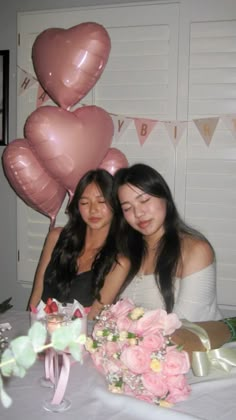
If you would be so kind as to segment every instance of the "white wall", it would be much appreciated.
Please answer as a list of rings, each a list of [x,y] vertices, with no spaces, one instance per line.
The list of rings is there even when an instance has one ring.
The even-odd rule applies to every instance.
[[[9,141],[16,139],[16,54],[17,46],[16,42],[17,38],[17,12],[54,9],[69,8],[84,6],[130,3],[139,2],[132,0],[56,0],[0,0],[0,50],[6,49],[10,49],[10,73],[9,77],[10,81],[9,102]],[[13,297],[13,304],[16,309],[23,309],[26,305],[25,294],[21,286],[17,285],[17,272],[16,263],[17,259],[16,244],[16,234],[17,230],[16,221],[16,195],[9,185],[3,173],[1,164],[0,167],[0,302],[4,299],[11,296]],[[0,154],[1,156],[5,147],[0,147]],[[142,3],[147,2],[147,0],[142,0]]]

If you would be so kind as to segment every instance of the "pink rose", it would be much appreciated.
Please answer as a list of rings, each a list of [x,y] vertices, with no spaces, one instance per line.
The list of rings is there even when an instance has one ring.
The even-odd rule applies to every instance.
[[[148,371],[150,363],[150,352],[140,346],[135,345],[125,348],[122,353],[120,359],[128,369],[129,369],[134,373],[140,374],[141,373]]]
[[[174,347],[176,346],[169,346],[171,347],[167,347],[167,352],[165,360],[165,362],[163,365],[163,373],[167,375],[173,375],[184,374],[188,372],[190,368],[190,363],[188,354],[184,351],[179,351]]]
[[[124,389],[124,393],[127,395],[134,397],[135,396],[134,391],[135,390],[132,390],[128,384],[124,384],[124,388],[122,389]]]
[[[138,333],[143,335],[151,333],[155,333],[161,329],[165,335],[170,335],[178,328],[182,325],[176,314],[172,313],[173,314],[167,314],[166,310],[160,309],[148,311],[137,322],[137,329]]]
[[[167,398],[167,401],[173,404],[177,402],[183,401],[187,399],[191,390],[190,386],[188,384],[185,376],[183,375],[177,375],[175,376],[171,376],[167,377],[167,383],[169,390],[169,394]]]
[[[120,347],[118,343],[116,342],[112,342],[112,341],[110,342],[106,342],[105,347],[105,351],[107,356],[110,357],[111,357],[116,353],[120,351]]]
[[[156,332],[155,334],[145,335],[143,339],[140,344],[140,346],[145,348],[149,350],[150,352],[159,350],[159,349],[163,347],[165,341],[163,336],[160,334]]]
[[[126,316],[122,316],[117,319],[117,327],[119,331],[129,331],[130,326],[131,328],[132,320]]]
[[[137,322],[137,332],[141,335],[147,335],[153,333],[153,334],[157,332],[164,327],[165,321],[164,317],[166,318],[167,313],[163,310],[160,309],[156,310],[152,310],[145,313]]]
[[[115,304],[110,307],[110,310],[113,315],[118,318],[124,316],[126,316],[129,312],[133,310],[135,306],[131,299],[126,299],[120,300]]]
[[[103,367],[105,374],[110,374],[117,373],[121,372],[121,364],[119,360],[114,359],[110,358],[112,359],[107,359],[103,360]]]
[[[102,351],[99,350],[93,353],[91,353],[91,357],[97,369],[102,373],[104,373],[103,364],[103,355]]]
[[[166,382],[166,378],[160,374],[152,372],[148,372],[143,374],[141,379],[143,384],[146,389],[147,390],[152,393],[156,396],[160,398],[164,398],[168,391],[167,383]]]
[[[175,313],[170,313],[172,314],[167,314],[167,316],[164,325],[164,331],[165,335],[171,335],[176,329],[180,328],[182,324],[178,317]]]
[[[150,403],[154,403],[153,402],[155,396],[151,394],[136,394],[135,397],[140,400]]]

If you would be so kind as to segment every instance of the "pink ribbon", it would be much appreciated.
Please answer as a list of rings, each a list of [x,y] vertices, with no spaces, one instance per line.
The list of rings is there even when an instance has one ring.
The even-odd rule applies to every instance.
[[[44,362],[45,366],[45,378],[49,380],[54,384],[55,383],[54,366],[54,353],[55,353],[53,349],[48,349],[50,350],[46,350],[45,358]]]
[[[55,384],[55,391],[52,400],[52,404],[60,404],[64,396],[68,381],[69,377],[70,369],[70,355],[64,352],[57,353],[54,349],[50,349],[46,351],[45,360],[45,374],[46,378],[51,380],[51,382]],[[61,365],[56,358],[60,357],[61,355],[62,361]],[[56,367],[56,363],[58,364]],[[58,372],[56,371],[58,368]]]

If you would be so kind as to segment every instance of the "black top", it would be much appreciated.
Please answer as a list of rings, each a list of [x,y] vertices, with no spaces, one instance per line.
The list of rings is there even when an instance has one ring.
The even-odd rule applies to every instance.
[[[93,271],[86,271],[75,276],[71,283],[71,286],[69,294],[66,300],[67,303],[73,302],[74,298],[76,300],[85,307],[90,307],[94,301],[93,288]],[[44,287],[42,296],[42,300],[46,303],[48,298],[55,298],[60,302],[64,302],[65,300],[61,292],[60,292],[55,284],[47,284],[47,278],[48,270],[46,270],[45,274]]]

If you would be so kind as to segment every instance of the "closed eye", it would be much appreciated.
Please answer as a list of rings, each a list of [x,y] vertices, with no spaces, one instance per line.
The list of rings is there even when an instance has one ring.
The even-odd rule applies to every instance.
[[[124,213],[129,211],[131,208],[132,207],[122,207],[122,210]]]
[[[140,200],[141,203],[145,203],[149,201],[150,199],[150,197],[148,197],[148,198]]]

